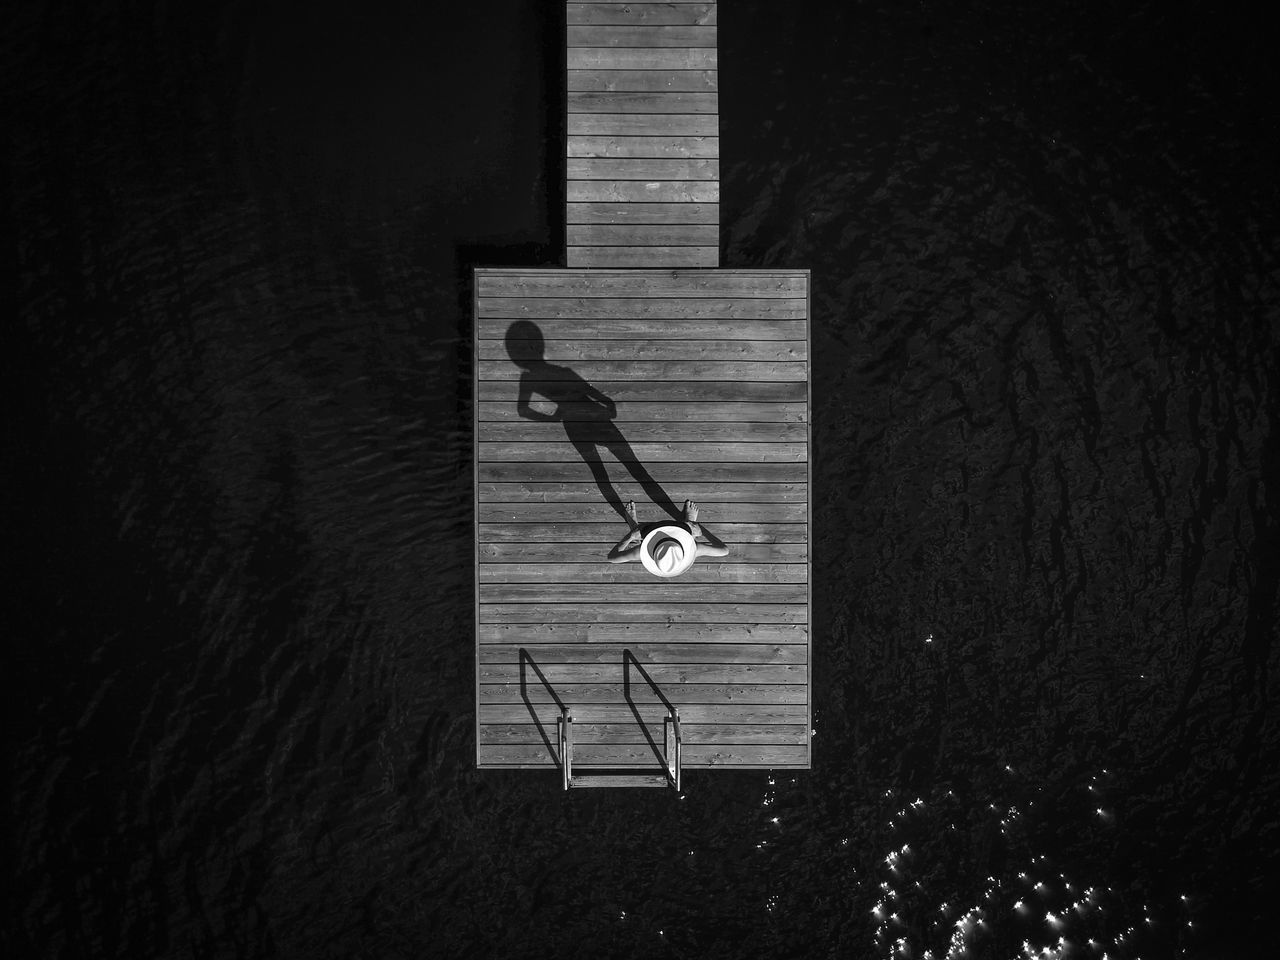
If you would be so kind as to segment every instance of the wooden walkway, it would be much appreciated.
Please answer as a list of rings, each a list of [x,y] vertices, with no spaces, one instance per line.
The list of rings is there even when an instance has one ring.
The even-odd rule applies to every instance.
[[[567,3],[567,190],[566,214],[567,264],[571,267],[713,267],[718,265],[719,185],[719,149],[716,3],[682,1],[659,3]]]
[[[480,767],[551,767],[558,763],[556,698],[574,710],[575,766],[658,766],[663,741],[662,704],[643,682],[624,689],[623,651],[628,649],[681,712],[684,767],[808,767],[810,759],[810,497],[808,271],[791,270],[669,270],[479,269],[476,273],[475,459],[477,676],[477,762]],[[683,576],[664,582],[636,563],[610,564],[603,558],[626,529],[617,505],[635,499],[642,522],[661,520],[663,496],[678,507],[688,497],[700,503],[704,524],[731,546],[728,558],[700,561]]]

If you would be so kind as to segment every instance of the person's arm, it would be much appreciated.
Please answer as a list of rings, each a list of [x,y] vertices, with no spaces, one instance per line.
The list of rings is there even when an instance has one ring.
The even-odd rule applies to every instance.
[[[723,557],[730,553],[727,545],[710,531],[696,522],[688,524],[697,541],[697,556],[710,558]]]
[[[556,416],[543,413],[532,408],[530,402],[532,395],[532,388],[527,374],[522,374],[518,385],[517,412],[520,417],[540,422],[548,422],[558,420]]]
[[[638,560],[640,552],[640,544],[643,538],[640,530],[636,529],[631,531],[614,546],[606,557],[607,561],[613,563],[622,563]]]

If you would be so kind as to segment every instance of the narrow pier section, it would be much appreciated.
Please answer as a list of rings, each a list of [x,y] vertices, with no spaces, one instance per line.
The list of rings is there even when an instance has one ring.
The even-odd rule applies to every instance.
[[[574,714],[574,768],[661,767],[665,708],[653,692],[626,672],[624,652],[630,652],[680,713],[685,768],[810,766],[810,517],[809,276],[805,270],[481,269],[476,271],[475,461],[477,678],[477,762],[480,767],[554,768],[558,763],[557,721],[561,703]],[[604,557],[627,529],[620,506],[635,499],[641,521],[659,521],[689,498],[701,504],[701,521],[731,547],[726,558],[704,560],[671,581],[652,576],[640,563],[610,564]]]
[[[631,3],[568,3],[567,8],[567,191],[566,214],[567,262],[568,267],[716,267],[719,263],[719,147],[716,4],[701,2]]]

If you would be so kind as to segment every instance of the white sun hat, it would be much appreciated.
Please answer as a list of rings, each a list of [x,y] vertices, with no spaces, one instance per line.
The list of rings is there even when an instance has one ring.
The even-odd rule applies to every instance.
[[[640,557],[643,564],[650,573],[665,578],[677,577],[692,565],[696,557],[697,546],[694,536],[683,526],[668,524],[653,529],[641,540]]]

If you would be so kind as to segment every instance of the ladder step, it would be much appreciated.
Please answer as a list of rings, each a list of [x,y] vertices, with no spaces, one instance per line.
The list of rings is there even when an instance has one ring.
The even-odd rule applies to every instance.
[[[568,785],[572,788],[589,787],[668,787],[670,782],[664,774],[645,775],[629,774],[611,774],[589,775],[573,774]]]

